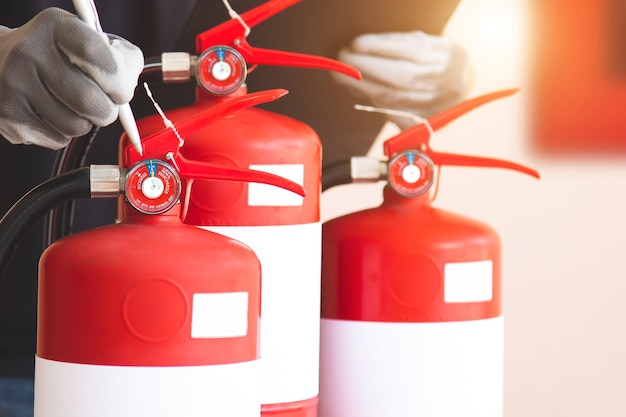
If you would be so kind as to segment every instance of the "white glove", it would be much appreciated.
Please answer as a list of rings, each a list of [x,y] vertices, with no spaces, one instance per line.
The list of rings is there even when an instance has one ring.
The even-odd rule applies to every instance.
[[[333,77],[358,99],[363,99],[373,106],[412,113],[422,117],[428,117],[446,109],[463,100],[467,90],[469,81],[469,66],[467,54],[463,48],[446,37],[429,35],[420,31],[360,35],[355,38],[350,47],[342,49],[339,54],[339,60],[360,70],[363,76],[361,81],[333,72]],[[402,128],[406,128],[416,123],[413,119],[401,117],[389,117]]]
[[[77,16],[57,8],[49,8],[40,13],[23,26],[14,29],[0,28],[0,133],[12,143],[34,144],[53,149],[58,149],[68,144],[71,138],[87,134],[93,125],[106,126],[117,120],[119,104],[127,103],[132,99],[139,75],[143,68],[143,55],[140,49],[122,38],[97,32],[81,21]]]

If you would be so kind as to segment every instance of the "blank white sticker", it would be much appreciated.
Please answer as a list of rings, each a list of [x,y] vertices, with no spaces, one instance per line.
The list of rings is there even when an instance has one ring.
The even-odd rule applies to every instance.
[[[449,263],[445,264],[444,271],[444,302],[449,303],[482,302],[491,300],[493,296],[493,263],[490,259],[483,261],[471,262]]]
[[[247,335],[248,323],[248,292],[231,292],[229,293],[197,293],[193,295],[191,334],[191,338],[218,338],[241,337]]]
[[[303,197],[282,188],[266,184],[254,183],[248,183],[248,204],[251,206],[268,206],[272,207],[285,206],[302,206],[303,202]],[[300,164],[254,164],[249,166],[249,169],[265,172],[280,176],[296,183],[302,186],[304,182],[304,165]]]

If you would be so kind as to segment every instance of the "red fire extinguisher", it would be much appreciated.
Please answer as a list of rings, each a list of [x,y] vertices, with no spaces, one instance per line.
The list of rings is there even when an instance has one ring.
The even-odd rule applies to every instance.
[[[344,182],[337,173],[324,188],[352,181],[385,180],[384,201],[380,207],[351,214],[328,221],[323,227],[321,361],[320,414],[326,417],[360,416],[494,417],[503,415],[503,318],[501,310],[501,257],[500,238],[489,225],[431,206],[432,197],[428,192],[435,182],[435,166],[449,165],[507,168],[538,177],[534,170],[502,160],[436,152],[429,147],[431,133],[466,112],[486,102],[512,94],[515,90],[507,90],[472,99],[400,133],[384,143],[386,163],[362,157],[353,159]],[[342,171],[338,164],[334,172]]]
[[[35,417],[174,416],[258,416],[260,412],[259,322],[260,318],[260,262],[249,247],[233,239],[183,224],[179,196],[185,196],[180,178],[259,182],[274,185],[304,195],[302,187],[280,177],[265,173],[213,165],[187,159],[178,152],[181,144],[173,132],[164,130],[144,138],[142,157],[131,145],[124,152],[124,171],[116,166],[84,167],[78,174],[66,173],[68,180],[55,178],[57,186],[43,185],[26,196],[2,220],[3,238],[16,237],[31,217],[50,209],[42,206],[84,196],[86,190],[101,196],[117,196],[122,190],[126,197],[124,217],[119,224],[98,228],[59,240],[46,249],[40,262],[38,305],[38,328],[35,383]],[[275,99],[285,91],[269,91],[234,99],[201,113],[181,129],[194,129],[196,123],[208,123],[235,109]],[[2,244],[4,255],[9,244]]]
[[[232,237],[249,245],[259,257],[263,271],[261,353],[262,379],[262,414],[286,417],[313,417],[317,415],[317,399],[319,388],[319,346],[321,235],[320,209],[321,177],[321,141],[312,128],[302,122],[259,108],[247,108],[207,126],[200,126],[185,136],[185,144],[180,151],[186,157],[225,166],[247,168],[275,174],[302,185],[306,191],[306,198],[260,184],[220,183],[198,179],[192,184],[185,222]],[[360,79],[358,71],[340,62],[320,57],[255,48],[247,44],[244,23],[251,28],[300,0],[272,0],[245,13],[197,36],[197,59],[178,54],[164,54],[162,58],[164,79],[181,81],[181,71],[167,68],[195,68],[195,77],[199,84],[196,102],[191,106],[168,111],[167,116],[176,126],[196,116],[199,112],[246,92],[245,81],[248,66],[261,64],[315,68],[338,71]],[[162,124],[157,116],[137,121],[141,136],[151,133]],[[184,80],[190,71],[182,71]]]

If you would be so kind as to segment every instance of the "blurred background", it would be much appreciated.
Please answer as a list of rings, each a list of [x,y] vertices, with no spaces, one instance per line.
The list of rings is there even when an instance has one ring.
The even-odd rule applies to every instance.
[[[621,0],[593,0],[562,3],[537,0],[462,0],[444,31],[467,49],[472,63],[472,82],[468,98],[513,86],[522,89],[516,95],[490,103],[466,115],[436,133],[430,144],[436,150],[506,159],[533,167],[543,175],[540,181],[505,170],[444,167],[435,205],[488,223],[500,233],[503,247],[503,307],[506,325],[505,354],[505,416],[510,417],[547,416],[555,417],[626,416],[626,308],[626,93],[626,60],[626,13]],[[340,186],[323,193],[322,220],[380,204],[382,184]],[[369,152],[380,156],[380,141]]]

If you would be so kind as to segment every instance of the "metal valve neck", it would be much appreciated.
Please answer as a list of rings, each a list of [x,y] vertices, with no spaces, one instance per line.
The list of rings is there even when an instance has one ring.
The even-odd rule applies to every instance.
[[[121,222],[123,224],[134,224],[167,225],[177,225],[182,223],[180,219],[181,209],[181,204],[176,204],[167,211],[157,215],[145,214],[138,211],[130,204],[127,201],[124,205],[124,216]]]
[[[201,103],[212,103],[217,104],[228,100],[237,97],[245,96],[248,92],[245,84],[232,93],[225,95],[221,96],[215,95],[207,91],[199,85],[196,89],[196,100]]]
[[[408,206],[412,207],[426,205],[430,205],[431,201],[431,193],[427,192],[418,196],[407,196],[399,194],[391,185],[387,184],[383,189],[383,196],[384,200],[381,206]]]

